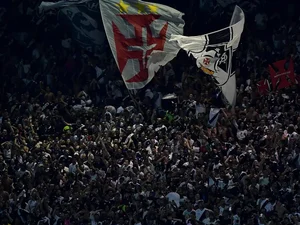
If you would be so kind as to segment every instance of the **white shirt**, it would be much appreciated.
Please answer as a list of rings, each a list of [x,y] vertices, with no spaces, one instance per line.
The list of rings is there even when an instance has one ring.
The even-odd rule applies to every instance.
[[[119,108],[118,106],[117,113],[118,114],[125,112],[124,111],[124,109],[121,105]]]
[[[30,212],[30,213],[34,212],[35,206],[36,208],[37,202],[34,200],[29,200],[26,207],[26,210]]]
[[[98,224],[95,220],[94,216],[94,212],[90,212],[90,217],[91,225],[97,225]]]
[[[203,224],[207,225],[211,225],[215,224],[215,222],[210,220],[210,218],[206,218],[202,221],[203,223]]]
[[[174,192],[171,192],[167,194],[166,197],[170,202],[174,201],[178,208],[180,205],[180,195],[178,193]]]
[[[259,179],[259,183],[261,186],[265,186],[269,184],[269,178],[267,177],[262,177]]]
[[[264,207],[268,213],[269,212],[270,212],[274,210],[274,205],[273,204],[269,202],[270,203],[267,203],[265,207]]]
[[[225,185],[226,185],[223,181],[222,179],[218,179],[217,182],[218,180],[217,185],[218,183],[218,188],[223,189],[224,189]]]
[[[188,141],[190,146],[192,147],[194,143],[194,140],[192,139],[186,139],[186,141]]]
[[[77,170],[77,163],[73,164],[72,162],[69,166],[69,173],[71,173],[75,174]]]
[[[198,209],[194,212],[196,212],[196,219],[198,222],[204,213],[205,213],[206,209],[206,208],[202,209]]]
[[[241,224],[240,219],[241,218],[237,215],[234,215],[233,218],[233,225],[240,225]]]
[[[195,107],[196,111],[196,116],[198,119],[198,114],[203,113],[207,112],[206,111],[205,105],[199,103],[198,105],[197,103]]]

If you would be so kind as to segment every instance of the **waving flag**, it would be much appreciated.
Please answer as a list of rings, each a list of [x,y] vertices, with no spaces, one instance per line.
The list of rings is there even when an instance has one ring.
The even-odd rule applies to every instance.
[[[269,65],[270,76],[271,78],[273,90],[279,90],[290,86],[296,83],[294,71],[294,64],[292,59],[288,60],[282,60],[272,63],[274,64]]]
[[[176,43],[168,42],[172,34],[183,34],[184,20],[182,19],[183,13],[164,5],[136,0],[99,0],[100,8],[104,27],[111,50],[120,71],[123,79],[128,89],[138,89],[142,88],[151,81],[155,74],[161,66],[165,65],[177,55],[179,49]]]
[[[235,58],[234,54],[239,44],[242,32],[244,27],[245,17],[242,9],[236,6],[229,27],[210,33],[198,36],[193,36],[189,37],[178,35],[172,35],[171,41],[177,41],[180,47],[196,58],[197,66],[203,70],[207,74],[212,76],[216,85],[218,85],[228,103],[232,106],[234,106],[236,101],[236,81],[234,63],[232,62]]]
[[[44,2],[43,0],[39,6],[39,10],[40,12],[45,11],[52,10],[50,9],[55,9],[59,8],[66,7],[79,4],[89,2],[93,0],[60,0],[62,1],[54,2]]]
[[[101,20],[101,16],[99,10],[99,3],[94,1],[90,1],[84,4],[80,4],[69,7],[65,7],[60,10],[58,14],[58,19],[61,23],[65,25],[66,29],[70,29],[72,35],[72,39],[76,41],[81,46],[92,51],[92,49],[101,48],[101,47],[105,41],[105,33],[102,26]]]
[[[101,20],[101,16],[99,10],[99,4],[97,0],[62,0],[57,2],[41,2],[39,9],[40,12],[46,12],[50,10],[58,9],[57,17],[60,24],[64,25],[65,29],[70,31],[72,35],[72,40],[76,41],[80,46],[88,50],[92,51],[95,49],[101,49],[102,46],[105,40],[105,35],[102,26]]]

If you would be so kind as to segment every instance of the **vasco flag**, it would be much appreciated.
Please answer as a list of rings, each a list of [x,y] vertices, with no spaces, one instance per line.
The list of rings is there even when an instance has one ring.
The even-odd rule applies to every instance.
[[[209,126],[214,127],[216,126],[220,112],[220,109],[218,108],[211,108],[210,111],[209,116],[209,120],[208,122]]]
[[[182,19],[183,13],[164,5],[136,0],[100,0],[99,3],[104,27],[111,50],[122,76],[125,83],[128,89],[138,89],[142,88],[149,83],[161,66],[165,65],[176,56],[180,49],[176,43],[168,42],[172,34],[183,34],[184,20]]]
[[[58,19],[60,23],[65,25],[66,29],[70,29],[72,35],[72,39],[76,41],[79,45],[91,51],[94,49],[101,49],[101,48],[105,41],[105,33],[103,29],[101,21],[101,17],[99,9],[99,3],[94,1],[90,1],[83,4],[74,5],[69,7],[65,7],[59,10],[58,15]]]
[[[270,82],[266,79],[262,79],[264,80],[260,80],[257,84],[257,88],[258,92],[262,95],[265,95],[269,93],[271,89],[270,86]]]
[[[294,64],[292,59],[288,60],[281,60],[274,63],[270,65],[269,66],[270,75],[272,83],[273,90],[278,90],[291,86],[291,85],[296,83],[295,79],[294,68]]]
[[[64,27],[72,33],[72,39],[78,43],[82,47],[91,51],[94,49],[101,49],[102,46],[105,40],[105,35],[102,26],[101,20],[101,16],[99,10],[99,4],[97,0],[62,0],[57,2],[42,2],[39,7],[40,12],[46,12],[50,10],[58,9],[57,17],[60,24],[64,25]]]
[[[60,8],[64,7],[68,7],[74,5],[75,5],[92,1],[93,0],[60,0],[62,1],[54,2],[44,2],[43,0],[39,6],[39,10],[40,12],[44,11],[48,11],[48,10]]]
[[[232,106],[234,106],[236,101],[236,81],[234,63],[232,62],[235,58],[234,54],[239,44],[245,21],[244,11],[236,5],[229,27],[210,33],[198,36],[193,36],[189,37],[178,35],[172,35],[171,41],[177,41],[180,47],[196,58],[197,66],[203,70],[207,74],[212,76],[217,86],[221,89],[224,96],[228,103]]]

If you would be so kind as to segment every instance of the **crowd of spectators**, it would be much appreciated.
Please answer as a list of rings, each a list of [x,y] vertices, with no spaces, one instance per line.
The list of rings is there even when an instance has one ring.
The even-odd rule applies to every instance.
[[[0,225],[42,224],[53,225],[161,225],[181,224],[250,225],[291,225],[300,224],[300,103],[299,88],[296,83],[289,88],[262,96],[257,93],[256,81],[268,77],[267,65],[279,59],[294,58],[295,72],[299,74],[300,56],[300,22],[297,11],[297,1],[237,1],[246,12],[246,25],[238,52],[237,84],[238,88],[237,107],[230,109],[223,108],[216,127],[210,127],[207,122],[210,107],[221,104],[215,97],[217,90],[211,79],[196,68],[194,61],[181,52],[173,62],[162,68],[152,82],[142,90],[131,92],[125,88],[110,52],[105,48],[93,54],[82,49],[59,24],[54,13],[41,16],[38,12],[39,0],[14,0],[0,9],[0,171]],[[220,28],[221,21],[230,20],[234,3],[226,7],[217,1],[199,1],[191,1],[190,7],[186,9],[186,34],[200,34]],[[175,92],[177,99],[163,100],[162,95]],[[182,2],[162,2],[178,8],[183,7]]]

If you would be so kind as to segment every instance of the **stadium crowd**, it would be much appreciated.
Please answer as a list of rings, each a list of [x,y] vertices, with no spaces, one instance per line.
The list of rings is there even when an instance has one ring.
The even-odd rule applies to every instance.
[[[39,1],[15,0],[1,9],[0,32],[0,73],[0,224],[90,225],[169,225],[174,224],[203,225],[291,225],[300,224],[300,130],[300,103],[299,88],[296,83],[287,89],[271,92],[265,96],[258,95],[256,82],[263,77],[268,78],[267,65],[277,60],[292,57],[295,63],[295,72],[299,74],[300,40],[300,21],[296,9],[298,3],[286,1],[238,1],[246,13],[245,31],[239,48],[237,76],[238,91],[237,106],[233,109],[223,109],[216,127],[207,126],[208,113],[211,106],[219,105],[220,101],[214,97],[217,91],[210,78],[197,69],[192,60],[182,53],[171,63],[162,69],[150,84],[142,90],[131,92],[126,89],[109,51],[105,49],[95,54],[82,50],[58,22],[54,13],[47,14],[41,19],[37,8]],[[186,11],[187,33],[196,33],[195,28],[202,24],[200,34],[211,30],[221,18],[225,20],[232,12],[232,5],[224,8],[215,1],[210,5],[205,5],[198,17],[194,17],[198,2],[194,1]],[[174,92],[179,98],[163,101],[162,96]]]

